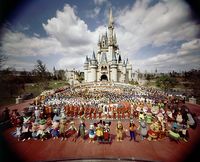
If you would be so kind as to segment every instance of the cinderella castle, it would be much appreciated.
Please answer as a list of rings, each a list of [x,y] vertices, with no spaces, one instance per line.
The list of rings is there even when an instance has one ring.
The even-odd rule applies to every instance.
[[[114,30],[114,23],[112,14],[112,10],[110,10],[109,12],[108,31],[108,35],[107,32],[103,35],[99,36],[98,44],[98,48],[96,53],[93,51],[92,57],[90,59],[87,55],[84,65],[84,74],[85,82],[110,81],[113,82],[118,82],[127,83],[132,80],[132,65],[129,63],[128,58],[126,60],[122,60],[122,59],[117,42],[117,39],[116,34]]]

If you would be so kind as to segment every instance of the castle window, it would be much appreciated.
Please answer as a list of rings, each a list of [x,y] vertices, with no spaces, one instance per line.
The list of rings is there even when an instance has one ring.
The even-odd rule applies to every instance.
[[[107,71],[107,66],[102,66],[101,69],[103,71]]]

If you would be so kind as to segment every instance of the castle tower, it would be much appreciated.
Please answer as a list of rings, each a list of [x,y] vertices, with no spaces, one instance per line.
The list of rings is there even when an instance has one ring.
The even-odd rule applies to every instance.
[[[124,59],[122,66],[122,75],[123,73],[122,77],[122,81],[125,82],[126,82],[126,64]]]
[[[86,58],[86,59],[84,63],[84,81],[87,82],[88,82],[88,72],[89,60],[87,55]]]
[[[92,55],[90,69],[91,67],[90,80],[92,82],[96,82],[97,80],[97,62],[94,50]]]
[[[97,44],[97,50],[96,55],[94,51],[93,50],[92,57],[90,58],[86,58],[86,60],[84,64],[85,76],[85,82],[107,81],[120,82],[124,83],[130,81],[128,80],[132,80],[132,66],[129,62],[128,59],[123,61],[121,53],[119,51],[119,47],[117,44],[117,38],[116,34],[114,30],[114,21],[112,13],[112,12],[111,8],[109,11],[108,20],[108,29],[103,34],[99,34],[99,36]]]
[[[112,14],[112,9],[109,10],[109,14],[108,29],[108,35],[109,33],[108,38],[108,52],[109,50],[108,56],[108,60],[111,61],[112,61],[112,55],[114,51],[112,50],[114,50],[113,45],[114,45],[113,42],[113,36],[114,26],[114,22]]]
[[[126,63],[128,74],[128,80],[131,81],[132,79],[132,66],[133,65],[129,64],[128,57]]]
[[[112,55],[111,71],[111,81],[117,82],[118,81],[117,76],[117,62],[116,55],[114,52]]]

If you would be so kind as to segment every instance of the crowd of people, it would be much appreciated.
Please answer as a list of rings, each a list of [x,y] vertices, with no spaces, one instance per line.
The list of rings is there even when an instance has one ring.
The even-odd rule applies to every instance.
[[[130,140],[138,141],[136,137],[139,133],[141,139],[156,140],[168,137],[172,140],[178,141],[183,140],[187,142],[189,139],[189,135],[188,131],[190,128],[195,129],[196,125],[195,118],[195,114],[191,113],[189,109],[185,105],[185,100],[165,93],[155,89],[138,86],[122,85],[109,85],[105,84],[100,86],[97,83],[92,86],[83,86],[71,87],[61,90],[58,92],[46,92],[39,96],[34,100],[33,104],[23,110],[23,112],[19,112],[15,109],[10,114],[10,119],[12,124],[16,129],[13,135],[20,141],[32,139],[38,140],[39,139],[43,141],[50,138],[59,138],[62,140],[66,140],[70,139],[75,142],[80,137],[84,142],[89,137],[89,142],[112,142],[112,134],[116,134],[116,140],[121,142],[124,138],[128,131],[130,135]],[[111,132],[110,129],[111,123],[115,123],[115,132]],[[124,125],[123,121],[129,121],[127,126]],[[87,126],[85,121],[90,124]]]

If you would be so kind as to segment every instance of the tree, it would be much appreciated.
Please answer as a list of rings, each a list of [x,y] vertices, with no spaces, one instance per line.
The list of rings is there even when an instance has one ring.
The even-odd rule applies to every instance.
[[[64,70],[58,70],[58,79],[61,80],[65,80],[66,79],[65,72]]]
[[[4,63],[7,59],[7,57],[5,55],[4,56],[0,50],[0,70],[4,64]]]
[[[37,60],[37,65],[36,63],[34,71],[36,75],[38,80],[38,84],[40,85],[42,89],[47,89],[49,84],[48,79],[49,75],[49,71],[48,73],[45,63],[44,65],[43,62],[41,60]]]
[[[159,77],[158,77],[156,81],[156,85],[162,89],[162,90],[166,91],[170,89],[171,88],[175,88],[173,87],[177,84],[177,80],[176,79],[166,75],[164,75]]]
[[[1,98],[10,97],[16,97],[14,96],[21,94],[19,93],[23,92],[25,87],[24,88],[25,83],[24,78],[15,75],[16,71],[16,70],[12,68],[8,68],[3,70],[2,69],[1,74],[0,87],[0,91],[4,93],[2,93],[0,94],[0,98],[3,97]]]
[[[151,74],[146,74],[145,78],[147,81],[147,87],[150,83],[150,81],[155,77]]]
[[[46,79],[47,77],[47,72],[48,74],[47,69],[45,64],[42,64],[44,63],[40,60],[37,60],[37,64],[35,65],[35,69],[34,69],[36,73],[37,76],[41,78],[39,79]]]
[[[84,76],[81,72],[80,74],[79,72],[77,80],[78,80],[81,84],[84,79]]]

